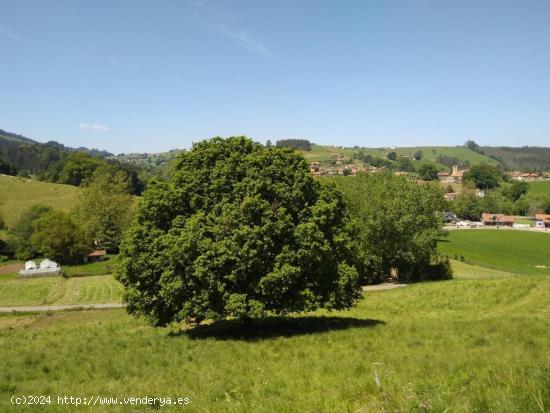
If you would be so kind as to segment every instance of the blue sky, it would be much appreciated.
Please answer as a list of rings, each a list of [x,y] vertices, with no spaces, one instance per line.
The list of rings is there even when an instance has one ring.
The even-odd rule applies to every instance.
[[[1,0],[0,5],[0,128],[44,141],[52,138],[68,145],[104,148],[114,152],[153,152],[190,146],[191,142],[214,136],[246,135],[260,141],[303,137],[322,144],[375,146],[458,145],[471,138],[485,145],[550,145],[550,1],[310,1],[284,0],[226,1],[204,0],[153,1],[135,0],[53,1]]]

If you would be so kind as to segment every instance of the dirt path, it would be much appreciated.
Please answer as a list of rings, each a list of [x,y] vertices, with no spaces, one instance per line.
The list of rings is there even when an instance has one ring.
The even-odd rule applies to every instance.
[[[383,284],[364,286],[363,285],[362,290],[366,292],[373,291],[381,291],[394,289],[399,288],[405,287],[409,286],[407,284],[389,283],[381,283]]]
[[[11,263],[13,264],[9,264],[1,266],[0,267],[0,273],[10,273],[19,272],[24,266],[24,264],[22,263]]]
[[[102,309],[123,308],[125,304],[117,303],[105,303],[103,304],[88,304],[66,305],[57,305],[35,306],[28,306],[6,307],[0,307],[0,313],[7,313],[30,312],[44,312],[53,311],[74,310],[97,309]]]

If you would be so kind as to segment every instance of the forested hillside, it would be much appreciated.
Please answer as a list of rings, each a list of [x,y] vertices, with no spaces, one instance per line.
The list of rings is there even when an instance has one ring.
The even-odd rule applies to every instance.
[[[102,165],[108,165],[113,168],[125,171],[134,194],[140,194],[144,189],[149,176],[142,167],[112,159],[114,155],[107,151],[82,147],[78,148],[68,147],[55,141],[41,143],[20,135],[0,130],[0,173],[8,175],[33,176],[42,181],[80,186],[90,178],[95,170]]]
[[[518,170],[546,171],[550,170],[550,148],[544,147],[532,147],[527,146],[523,147],[484,147],[482,148],[485,154],[499,160],[506,169]]]

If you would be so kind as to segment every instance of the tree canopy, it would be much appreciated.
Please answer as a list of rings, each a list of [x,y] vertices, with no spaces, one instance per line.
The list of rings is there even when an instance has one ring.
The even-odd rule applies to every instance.
[[[276,142],[276,146],[280,148],[289,148],[299,150],[311,151],[311,142],[305,139],[282,139],[284,140],[279,140]]]
[[[17,172],[16,168],[11,165],[3,160],[1,158],[0,160],[0,174],[11,175],[15,175],[18,173]]]
[[[437,180],[438,178],[438,171],[436,167],[434,165],[430,164],[425,164],[420,167],[418,172],[420,176],[423,180],[428,181]]]
[[[62,263],[75,263],[81,261],[84,254],[90,250],[90,245],[86,238],[82,228],[78,225],[70,214],[59,211],[50,211],[42,215],[32,223],[34,231],[31,238],[32,246],[41,254]]]
[[[130,194],[131,186],[127,175],[123,171],[104,164],[96,170],[79,196],[74,211],[77,219],[84,229],[87,239],[99,242],[101,246],[112,252],[117,252],[124,233],[131,223],[134,210],[134,200]]]
[[[500,183],[502,176],[502,171],[498,168],[494,166],[486,164],[481,164],[472,166],[469,170],[464,173],[463,178],[464,181],[470,181],[474,183],[477,188],[482,189],[492,189],[500,185]]]
[[[16,258],[26,260],[34,257],[38,252],[31,243],[31,238],[34,232],[34,228],[33,223],[43,215],[53,210],[52,208],[44,205],[33,205],[30,209],[19,216],[13,227],[9,229],[8,242],[9,250],[12,251]]]
[[[450,277],[450,270],[447,263],[440,260],[437,250],[437,240],[442,234],[442,224],[438,213],[444,210],[444,201],[441,190],[428,184],[420,185],[404,176],[397,176],[390,172],[373,174],[359,174],[354,177],[338,177],[330,178],[344,194],[352,217],[356,219],[360,226],[361,253],[368,270],[368,282],[379,282],[388,277],[392,268],[398,269],[400,280],[415,281],[424,279],[445,278]]]
[[[527,193],[529,189],[529,184],[526,182],[515,181],[503,189],[503,195],[510,199],[510,200],[514,202],[518,201],[521,197]]]
[[[245,319],[270,313],[283,314],[326,308],[335,310],[350,308],[360,296],[358,283],[360,266],[356,265],[357,249],[353,227],[340,194],[333,188],[314,180],[308,171],[308,164],[302,156],[287,149],[266,148],[242,136],[226,139],[216,138],[195,144],[192,150],[180,155],[169,180],[153,182],[145,192],[133,225],[122,243],[117,277],[125,287],[124,297],[129,313],[146,317],[152,325],[165,325],[173,321],[215,319],[231,316]]]

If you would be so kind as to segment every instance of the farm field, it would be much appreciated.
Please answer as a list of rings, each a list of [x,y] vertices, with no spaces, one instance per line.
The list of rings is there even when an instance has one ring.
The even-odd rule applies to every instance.
[[[17,219],[18,216],[27,210],[32,206],[38,204],[46,205],[58,210],[66,211],[70,210],[73,206],[79,191],[79,188],[69,185],[57,184],[42,182],[25,178],[15,177],[4,175],[0,175],[0,213],[4,218],[8,226],[13,225]]]
[[[44,305],[79,304],[112,303],[120,302],[122,287],[111,275],[79,277],[41,277],[26,279],[16,278],[14,274],[0,274],[0,306],[21,306]]]
[[[448,255],[452,258],[462,256],[467,263],[476,264],[481,266],[514,273],[528,275],[541,274],[550,275],[550,234],[533,232],[498,229],[487,230],[451,230],[448,237],[439,243],[439,248],[442,253]]]
[[[419,284],[396,290],[366,293],[363,301],[352,311],[337,313],[322,312],[284,320],[273,318],[259,323],[251,330],[243,330],[229,322],[190,331],[180,326],[155,329],[119,310],[60,312],[48,315],[8,315],[0,317],[0,339],[3,350],[0,356],[0,411],[26,411],[7,404],[12,394],[135,396],[189,397],[190,403],[184,410],[191,412],[296,412],[448,411],[459,412],[486,411],[544,411],[550,400],[550,278],[538,275],[527,277],[492,270],[493,277],[484,277],[482,269],[458,262],[457,278],[450,281]],[[40,411],[98,411],[98,408],[52,406]],[[182,411],[181,407],[165,407],[161,411]],[[129,411],[123,406],[115,406],[108,411]],[[150,411],[146,406],[131,411]]]

